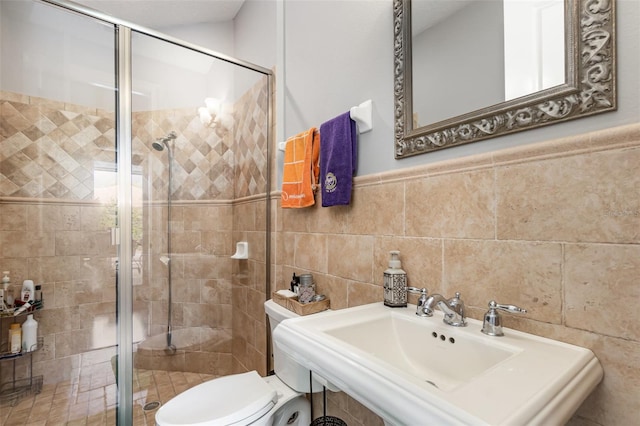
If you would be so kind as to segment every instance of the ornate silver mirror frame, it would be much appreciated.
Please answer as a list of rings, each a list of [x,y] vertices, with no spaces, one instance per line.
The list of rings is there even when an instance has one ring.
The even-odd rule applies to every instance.
[[[412,123],[413,110],[411,30],[411,0],[393,0],[394,24],[394,98],[395,158],[400,159],[437,150],[573,119],[616,109],[615,16],[615,0],[565,0],[565,26],[566,78],[564,84],[422,127],[414,129]]]

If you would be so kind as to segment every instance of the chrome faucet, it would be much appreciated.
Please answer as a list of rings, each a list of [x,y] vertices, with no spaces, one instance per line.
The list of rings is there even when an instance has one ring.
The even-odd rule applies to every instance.
[[[502,321],[501,316],[498,310],[514,313],[526,313],[527,310],[514,305],[507,305],[499,304],[493,300],[491,300],[488,305],[489,309],[485,314],[483,323],[482,332],[490,336],[503,336],[504,334],[502,330]]]
[[[427,298],[421,308],[423,314],[416,314],[423,316],[432,316],[436,306],[444,313],[443,321],[447,324],[452,326],[461,327],[466,326],[465,315],[465,309],[463,301],[460,298],[460,293],[456,291],[455,297],[448,299],[439,294],[433,294]]]
[[[428,316],[424,313],[423,308],[427,299],[427,288],[406,287],[406,290],[411,293],[419,293],[420,295],[417,302],[416,311],[416,315],[421,316]]]

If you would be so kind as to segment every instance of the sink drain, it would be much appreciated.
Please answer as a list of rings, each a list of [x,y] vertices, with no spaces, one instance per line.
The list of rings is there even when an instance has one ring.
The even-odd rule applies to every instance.
[[[147,403],[143,406],[143,410],[145,411],[149,411],[157,409],[160,405],[160,402],[156,401],[151,402]]]

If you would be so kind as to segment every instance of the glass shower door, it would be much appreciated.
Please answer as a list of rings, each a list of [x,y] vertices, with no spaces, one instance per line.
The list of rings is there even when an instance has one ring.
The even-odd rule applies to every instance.
[[[44,345],[33,353],[7,361],[0,360],[1,393],[10,397],[0,399],[1,421],[15,421],[19,415],[25,423],[50,422],[94,422],[115,423],[117,403],[116,363],[116,278],[118,250],[112,237],[117,215],[116,110],[116,50],[114,25],[37,2],[25,1],[1,1],[0,6],[1,32],[0,109],[0,263],[2,271],[10,271],[11,283],[8,288],[18,297],[23,280],[30,279],[41,286],[44,302],[43,308],[33,312]],[[14,381],[37,376],[43,382],[37,401],[31,391],[14,398],[6,391]],[[3,317],[0,337],[6,337],[5,321]]]
[[[133,178],[140,178],[141,187],[133,186],[133,237],[135,244],[133,279],[134,360],[134,408],[144,404],[136,398],[152,399],[150,393],[143,395],[136,392],[137,383],[157,382],[154,398],[163,405],[179,392],[212,378],[254,369],[266,375],[266,325],[262,304],[266,299],[267,233],[269,78],[266,74],[220,58],[206,50],[154,34],[133,30],[131,40],[132,98],[132,156]],[[231,259],[237,241],[249,241],[251,257],[241,260]]]
[[[270,72],[138,29],[132,29],[107,16],[64,2],[53,8],[47,1],[0,1],[0,107],[0,271],[10,271],[10,290],[17,294],[25,278],[42,285],[44,307],[34,313],[44,345],[37,352],[19,359],[8,368],[0,355],[0,425],[28,412],[28,422],[123,424],[153,424],[155,409],[179,392],[210,378],[251,370],[267,374],[266,324],[262,307],[269,279],[269,190]],[[18,401],[1,398],[5,383],[15,383],[13,371],[18,379],[39,377],[41,395],[26,394]],[[249,241],[250,256],[241,260],[231,259],[237,241]],[[7,335],[4,316],[0,333],[0,353]]]

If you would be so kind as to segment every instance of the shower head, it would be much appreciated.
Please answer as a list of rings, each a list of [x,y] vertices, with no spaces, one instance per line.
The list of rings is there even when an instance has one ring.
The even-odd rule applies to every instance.
[[[156,139],[152,144],[152,146],[155,150],[159,151],[163,151],[165,146],[169,147],[168,142],[177,138],[177,134],[173,131],[172,131],[166,135],[168,136]]]

